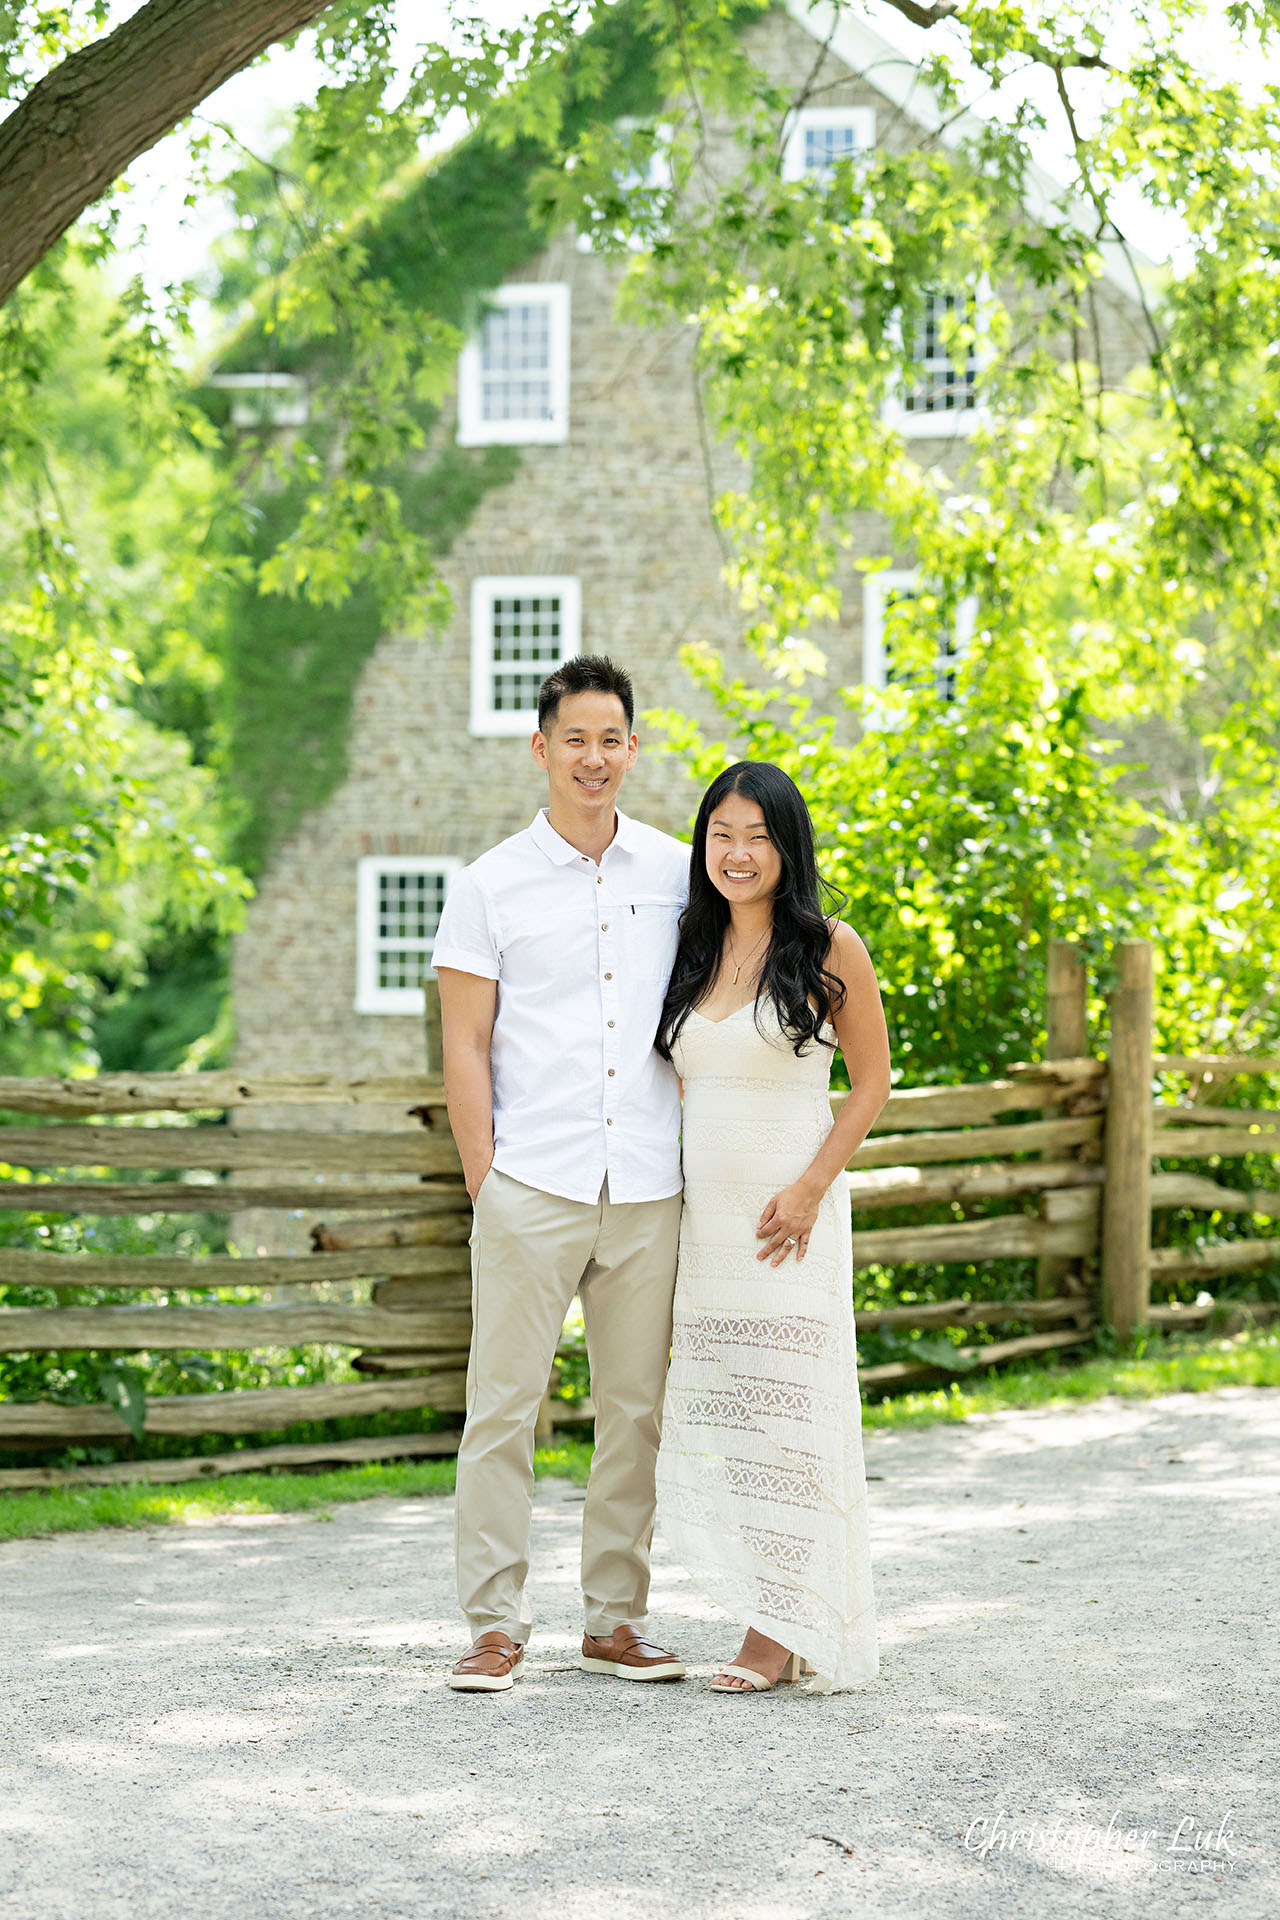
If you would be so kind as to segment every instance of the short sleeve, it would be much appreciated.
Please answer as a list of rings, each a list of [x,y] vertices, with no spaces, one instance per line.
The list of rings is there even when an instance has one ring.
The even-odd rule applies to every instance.
[[[672,881],[683,903],[687,903],[690,891],[690,872],[691,848],[687,845],[676,840],[673,844],[673,858]]]
[[[448,888],[433,946],[431,965],[435,969],[447,967],[497,981],[501,972],[501,953],[487,900],[471,869],[466,868],[455,875]]]

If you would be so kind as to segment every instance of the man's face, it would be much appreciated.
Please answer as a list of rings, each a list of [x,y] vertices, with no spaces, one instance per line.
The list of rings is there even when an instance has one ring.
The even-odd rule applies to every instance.
[[[639,748],[636,735],[628,732],[623,703],[616,695],[590,691],[564,696],[546,731],[533,735],[532,749],[535,760],[548,772],[552,797],[582,814],[610,813],[625,774],[635,762]]]

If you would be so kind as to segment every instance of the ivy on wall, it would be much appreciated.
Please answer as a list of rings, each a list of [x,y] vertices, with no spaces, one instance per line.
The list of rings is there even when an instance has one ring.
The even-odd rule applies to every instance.
[[[245,581],[231,593],[220,640],[226,775],[238,821],[235,854],[246,870],[259,875],[290,831],[330,796],[346,775],[353,698],[362,673],[385,630],[375,590],[363,581],[336,607],[258,590],[255,571],[296,526],[303,504],[302,489],[257,493],[240,551]],[[481,129],[411,180],[355,230],[370,278],[385,282],[404,307],[465,331],[479,320],[487,293],[525,265],[550,238],[550,228],[531,202],[530,185],[545,160],[545,150],[525,139],[501,143]],[[517,448],[440,446],[438,437],[421,465],[405,464],[377,478],[395,489],[408,530],[426,537],[437,559],[446,554],[490,489],[512,482],[521,464]],[[588,122],[654,114],[661,103],[654,68],[642,35],[622,10],[590,37],[612,79],[567,110],[566,137]],[[219,372],[298,371],[329,381],[335,377],[336,334],[316,341],[285,338],[257,316],[219,354]],[[206,396],[211,414],[225,416],[226,398],[211,391]],[[429,434],[440,409],[424,405],[419,418]],[[271,312],[271,290],[265,288],[259,315]]]
[[[364,582],[339,606],[318,606],[280,595],[263,595],[249,582],[236,591],[225,631],[222,699],[229,739],[228,778],[237,814],[236,854],[247,871],[260,874],[283,839],[334,792],[347,773],[350,722],[358,680],[384,633],[378,598]],[[447,447],[428,473],[395,476],[409,525],[430,538],[436,553],[445,554],[487,491],[512,480],[520,464],[516,448],[464,449]],[[249,554],[258,562],[274,549],[299,509],[295,494],[263,498]]]

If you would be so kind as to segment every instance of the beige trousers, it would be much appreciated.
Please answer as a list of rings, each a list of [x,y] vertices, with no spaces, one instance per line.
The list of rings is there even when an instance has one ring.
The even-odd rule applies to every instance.
[[[644,1203],[613,1204],[606,1185],[596,1203],[573,1202],[530,1188],[491,1168],[477,1196],[471,1245],[473,1332],[467,1383],[467,1415],[457,1463],[456,1536],[458,1598],[474,1635],[497,1628],[526,1643],[533,1621],[526,1593],[532,1506],[534,1430],[566,1311],[576,1291],[582,1300],[595,1415],[595,1449],[583,1516],[581,1578],[588,1632],[607,1634],[624,1621],[642,1629],[647,1611],[655,1470],[670,1344],[681,1196]]]

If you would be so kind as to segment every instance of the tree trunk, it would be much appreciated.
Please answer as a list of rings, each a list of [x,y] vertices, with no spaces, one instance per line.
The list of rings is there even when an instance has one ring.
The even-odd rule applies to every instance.
[[[112,33],[70,56],[38,82],[20,106],[0,126],[0,304],[83,213],[136,158],[169,132],[225,80],[248,65],[264,48],[291,35],[325,10],[316,0],[151,0]]]

